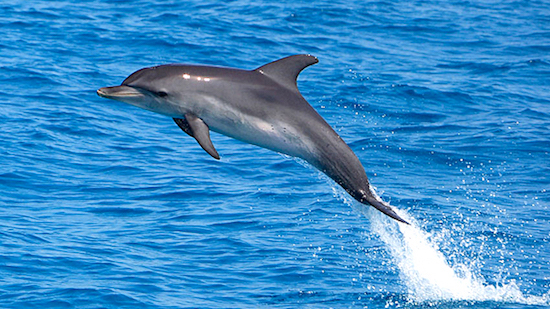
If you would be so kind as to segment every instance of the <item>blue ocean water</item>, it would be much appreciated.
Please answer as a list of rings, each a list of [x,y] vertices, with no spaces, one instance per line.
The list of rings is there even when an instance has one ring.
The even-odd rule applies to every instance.
[[[0,308],[10,308],[547,308],[550,304],[550,8],[545,1],[292,1],[152,1],[2,1],[0,11]],[[252,69],[279,58],[298,53],[313,53],[321,62],[301,73],[298,84],[303,95],[338,132],[356,153],[381,197],[391,202],[412,225],[398,225],[372,209],[360,206],[329,179],[303,162],[213,133],[211,138],[223,159],[215,161],[168,118],[124,104],[99,98],[95,91],[100,87],[120,84],[126,76],[143,67],[167,63],[207,64]]]

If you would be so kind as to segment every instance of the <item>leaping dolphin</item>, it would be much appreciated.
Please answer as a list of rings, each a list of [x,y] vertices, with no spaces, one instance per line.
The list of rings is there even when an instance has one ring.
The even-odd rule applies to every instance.
[[[388,203],[381,200],[372,190],[364,168],[352,150],[303,97],[297,87],[297,77],[303,69],[319,61],[316,57],[309,55],[294,55],[269,63],[251,71],[231,68],[207,66],[173,64],[156,66],[138,70],[125,79],[120,86],[100,88],[97,92],[99,96],[123,102],[171,117],[184,132],[195,138],[203,149],[215,159],[220,158],[210,138],[209,130],[252,144],[285,154],[303,159],[327,175],[346,190],[351,196],[361,203],[372,206],[397,221],[409,224],[397,215]]]

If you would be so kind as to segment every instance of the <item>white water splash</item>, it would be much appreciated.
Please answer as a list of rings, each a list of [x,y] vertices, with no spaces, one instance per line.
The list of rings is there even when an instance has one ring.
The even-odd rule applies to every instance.
[[[430,235],[417,226],[417,222],[405,212],[397,210],[399,216],[411,223],[411,225],[399,224],[371,207],[361,207],[362,212],[371,220],[372,229],[386,245],[400,271],[401,280],[406,284],[410,300],[414,302],[441,301],[493,301],[545,306],[550,304],[550,292],[541,296],[525,295],[514,282],[503,284],[496,286],[487,284],[483,278],[475,275],[466,265],[450,265],[435,243],[430,242]]]

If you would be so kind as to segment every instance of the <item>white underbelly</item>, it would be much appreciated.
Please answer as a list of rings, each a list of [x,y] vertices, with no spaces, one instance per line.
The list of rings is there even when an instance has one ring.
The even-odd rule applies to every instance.
[[[195,113],[208,125],[211,130],[242,141],[285,154],[293,156],[307,159],[315,148],[311,140],[298,129],[289,123],[270,115],[265,119],[241,112],[227,103],[221,102],[213,98],[205,98],[201,102],[200,107],[195,108]]]

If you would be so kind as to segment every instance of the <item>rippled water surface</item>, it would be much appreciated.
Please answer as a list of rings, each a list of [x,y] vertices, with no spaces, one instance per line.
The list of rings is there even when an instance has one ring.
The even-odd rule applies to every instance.
[[[0,5],[0,300],[2,308],[386,308],[545,308],[550,306],[550,10],[546,1],[235,1],[3,1]],[[213,133],[212,140],[223,159],[215,161],[167,117],[96,96],[96,88],[120,84],[124,78],[139,68],[166,63],[192,63],[252,69],[287,55],[311,53],[321,61],[303,72],[297,82],[303,95],[352,147],[381,197],[391,202],[412,225],[402,226],[355,202],[333,182],[303,162]]]

